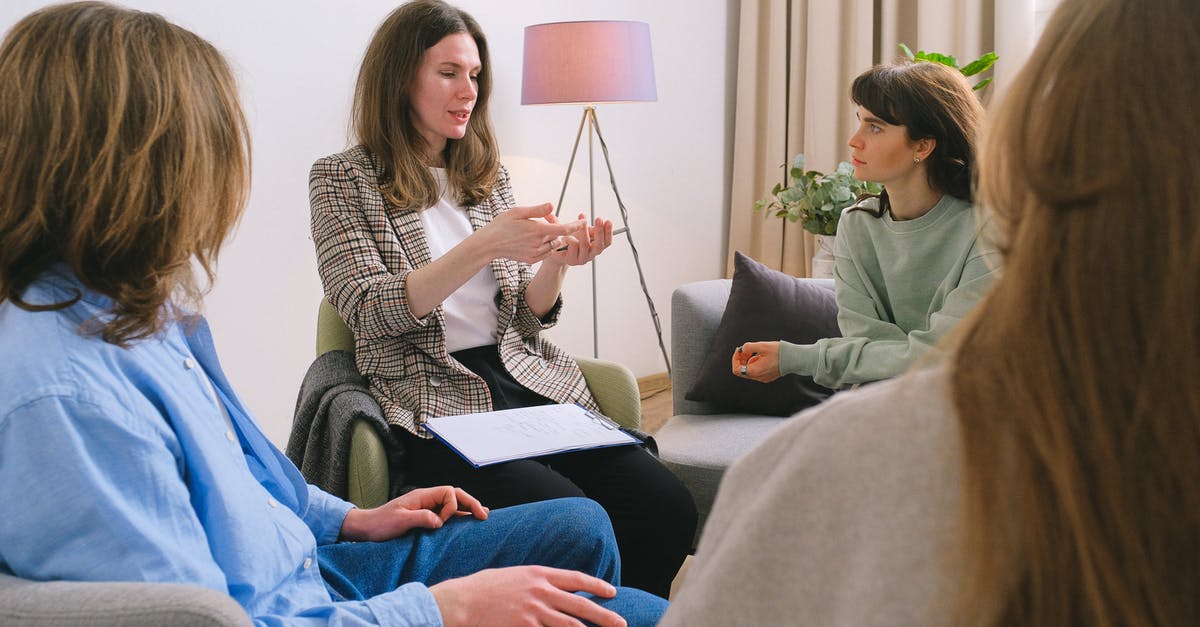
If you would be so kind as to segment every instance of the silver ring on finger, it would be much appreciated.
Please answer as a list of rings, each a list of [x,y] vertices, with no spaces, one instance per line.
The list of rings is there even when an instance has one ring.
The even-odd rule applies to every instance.
[[[743,364],[740,368],[740,375],[744,377],[747,376],[747,366]]]

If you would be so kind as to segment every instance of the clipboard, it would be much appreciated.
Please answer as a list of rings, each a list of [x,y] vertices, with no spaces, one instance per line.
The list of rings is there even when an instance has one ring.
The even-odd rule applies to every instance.
[[[607,417],[574,404],[554,404],[540,406],[430,418],[422,426],[476,468],[515,460],[567,452],[640,443],[637,439],[621,430],[620,426]]]

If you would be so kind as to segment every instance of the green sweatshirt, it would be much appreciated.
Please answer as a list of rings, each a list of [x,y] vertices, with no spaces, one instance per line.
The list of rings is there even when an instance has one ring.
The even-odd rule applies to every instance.
[[[780,343],[780,372],[808,375],[821,385],[836,389],[852,384],[885,379],[898,375],[913,364],[970,310],[989,288],[1000,261],[997,251],[978,237],[975,213],[968,202],[946,195],[927,214],[915,219],[896,222],[889,213],[878,219],[867,212],[846,210],[840,219],[836,244],[836,297],[841,338],[829,338],[807,345]],[[865,199],[861,204],[877,212],[878,198]]]

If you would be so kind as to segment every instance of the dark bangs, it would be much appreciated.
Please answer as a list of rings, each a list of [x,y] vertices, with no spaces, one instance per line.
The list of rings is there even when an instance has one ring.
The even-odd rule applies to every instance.
[[[907,105],[911,102],[901,84],[901,69],[897,66],[889,66],[879,65],[861,74],[853,81],[851,88],[851,100],[857,105],[867,109],[876,116],[891,125],[910,127],[910,138],[912,131],[912,122],[914,118],[911,111],[907,110]]]

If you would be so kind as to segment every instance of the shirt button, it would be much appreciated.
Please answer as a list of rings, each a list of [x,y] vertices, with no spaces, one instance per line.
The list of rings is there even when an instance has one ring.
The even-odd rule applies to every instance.
[[[429,382],[432,387],[440,387],[442,384],[442,378],[438,375],[430,375]]]
[[[278,504],[276,500],[272,498],[268,498],[267,502],[270,507],[274,508],[278,506]]]
[[[310,558],[306,558],[303,563],[303,568],[306,569],[310,568],[310,567],[312,563],[312,559]]]
[[[186,369],[190,370],[195,368],[197,364],[193,358],[189,357],[184,360],[183,364]]]
[[[226,431],[225,436],[230,442],[234,442],[236,439],[236,437],[232,431]]]

